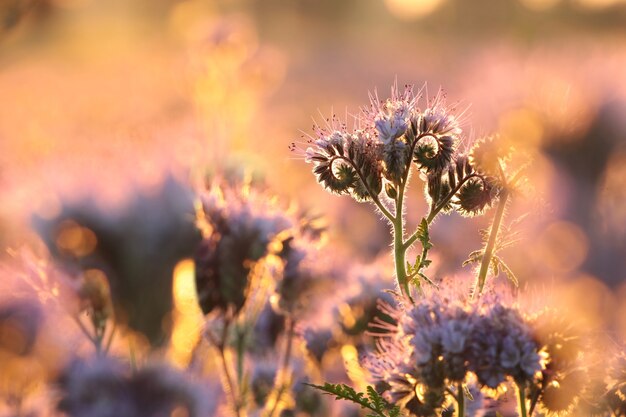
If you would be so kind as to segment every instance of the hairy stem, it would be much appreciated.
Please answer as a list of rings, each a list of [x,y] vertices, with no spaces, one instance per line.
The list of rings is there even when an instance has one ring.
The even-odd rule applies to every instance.
[[[240,329],[237,329],[237,337],[236,341],[237,355],[236,367],[237,371],[237,382],[238,386],[242,386],[243,381],[244,367],[244,360],[245,338],[245,332]]]
[[[504,215],[505,209],[508,199],[509,194],[506,188],[504,188],[499,199],[497,209],[491,228],[489,235],[489,239],[483,255],[479,272],[476,282],[474,294],[481,295],[483,290],[490,264],[493,256],[498,234]]]
[[[406,253],[408,248],[404,244],[404,219],[403,214],[404,198],[410,170],[410,165],[409,165],[398,187],[398,194],[396,200],[396,204],[395,217],[393,221],[394,251],[394,258],[397,282],[402,293],[413,303],[410,293],[409,282],[409,278],[406,269]],[[420,285],[419,279],[415,280],[418,289]]]
[[[403,223],[401,216],[400,218],[393,222],[394,246],[394,256],[396,276],[398,285],[402,294],[409,298],[410,298],[410,292],[408,279],[408,275],[406,271],[406,249],[403,245],[402,239]]]

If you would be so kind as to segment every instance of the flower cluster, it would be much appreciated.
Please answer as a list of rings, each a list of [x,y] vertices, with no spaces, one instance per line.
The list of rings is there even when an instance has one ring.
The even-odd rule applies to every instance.
[[[446,106],[445,97],[441,92],[422,109],[418,106],[422,95],[414,93],[412,86],[407,86],[402,93],[395,85],[388,100],[380,100],[377,94],[371,96],[371,104],[354,117],[354,129],[348,130],[346,122],[340,122],[335,116],[323,126],[314,125],[314,135],[309,141],[312,146],[307,148],[305,154],[306,161],[314,164],[313,172],[324,187],[337,194],[351,194],[357,201],[377,200],[384,189],[387,196],[393,200],[399,196],[399,188],[406,186],[412,162],[427,177],[426,194],[434,206],[440,205],[447,210],[455,208],[463,214],[474,215],[482,212],[486,206],[490,205],[497,194],[498,186],[493,177],[476,169],[466,154],[461,152],[462,132],[458,116]]]
[[[200,387],[191,381],[183,374],[168,367],[151,365],[133,372],[120,362],[109,359],[103,359],[87,362],[78,359],[68,365],[56,383],[59,394],[58,410],[71,417],[108,417],[113,416],[140,417],[155,417],[167,415],[185,415],[191,417],[207,416],[212,407],[206,402],[206,397]]]
[[[200,306],[205,314],[215,310],[237,314],[243,307],[250,287],[251,271],[255,263],[270,253],[270,244],[275,237],[292,226],[291,220],[280,210],[266,201],[254,192],[245,192],[234,187],[215,185],[201,195],[201,207],[198,212],[198,225],[203,232],[204,238],[195,255],[196,269],[196,284]]]
[[[190,189],[172,176],[168,176],[158,188],[151,190],[139,189],[121,205],[113,208],[94,203],[94,198],[65,202],[57,216],[50,218],[35,216],[32,223],[47,246],[52,256],[68,275],[74,277],[81,287],[78,291],[84,309],[89,312],[99,338],[105,329],[107,320],[112,318],[138,332],[144,334],[153,345],[163,345],[168,340],[170,328],[163,325],[172,308],[172,278],[175,267],[182,260],[192,255],[198,243],[200,236],[193,222],[193,196]]]
[[[378,351],[367,358],[366,365],[393,403],[402,405],[411,415],[422,416],[434,415],[449,403],[450,386],[460,386],[471,381],[486,389],[496,389],[509,380],[522,384],[532,382],[545,366],[541,350],[533,335],[532,328],[517,309],[507,305],[495,297],[489,300],[484,299],[479,302],[455,301],[434,292],[414,306],[405,310],[383,306],[384,310],[396,320],[395,325],[380,325],[389,333],[380,335],[378,342]]]

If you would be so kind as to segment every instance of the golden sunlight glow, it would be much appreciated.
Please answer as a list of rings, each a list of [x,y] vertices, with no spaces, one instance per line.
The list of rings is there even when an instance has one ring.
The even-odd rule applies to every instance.
[[[547,267],[556,272],[566,272],[575,270],[580,266],[587,256],[589,245],[588,240],[585,234],[579,227],[572,223],[561,221],[550,224],[539,238],[536,248],[543,255],[543,259]]]
[[[624,4],[624,0],[577,0],[577,3],[584,7],[592,9],[601,9],[606,8],[620,4]]]
[[[173,329],[170,348],[168,355],[175,364],[182,367],[188,364],[191,358],[194,349],[200,337],[203,321],[203,315],[198,304],[195,282],[195,265],[192,259],[187,259],[178,263],[174,271],[173,295],[175,308]]]
[[[529,9],[535,11],[544,11],[548,10],[552,8],[558,4],[560,0],[519,0],[523,5]]]
[[[340,351],[345,367],[347,373],[350,380],[362,390],[364,390],[367,384],[368,378],[365,371],[359,364],[359,354],[357,348],[351,344],[347,344],[342,346]]]
[[[543,127],[539,116],[531,110],[523,108],[511,111],[503,115],[500,120],[498,130],[502,138],[518,149],[532,150],[540,145],[543,135]]]
[[[577,322],[582,326],[589,328],[600,328],[604,326],[616,310],[616,298],[611,289],[597,278],[592,275],[581,274],[563,284],[559,290],[559,296],[558,303],[562,305],[563,311],[571,311],[575,316]]]
[[[397,18],[403,20],[411,20],[426,16],[432,13],[442,5],[444,0],[385,0],[385,3],[389,11]]]

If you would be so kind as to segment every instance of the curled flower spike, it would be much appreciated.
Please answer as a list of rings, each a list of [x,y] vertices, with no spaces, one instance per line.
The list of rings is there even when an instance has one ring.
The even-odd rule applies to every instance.
[[[445,100],[445,95],[440,91],[435,97],[427,109],[422,112],[415,117],[412,122],[412,134],[418,141],[414,149],[413,157],[419,168],[429,172],[435,171],[440,172],[444,171],[452,162],[455,151],[460,140],[461,130],[458,117],[453,114],[446,105]]]
[[[428,236],[428,227],[439,213],[457,210],[464,215],[478,215],[490,206],[498,193],[498,187],[488,174],[476,170],[467,156],[456,154],[461,140],[460,115],[445,103],[445,95],[441,91],[421,109],[418,104],[422,91],[416,94],[410,85],[401,90],[395,84],[391,90],[391,98],[380,100],[377,93],[370,95],[370,105],[362,109],[360,115],[353,116],[354,128],[348,131],[346,123],[334,117],[323,126],[315,125],[305,153],[305,161],[314,165],[313,172],[321,185],[332,193],[351,196],[358,201],[372,201],[383,216],[388,220],[393,231],[395,276],[399,292],[411,301],[411,283],[420,290],[421,282],[430,280],[422,271],[431,263],[426,257],[431,246]],[[405,239],[405,198],[413,161],[426,180],[426,195],[430,208],[417,229]],[[407,252],[418,240],[422,245],[422,253],[414,265],[407,261]],[[379,195],[385,190],[386,199]]]
[[[486,207],[491,205],[497,191],[494,183],[491,179],[482,177],[475,177],[470,179],[462,186],[457,195],[458,211],[462,214],[468,216],[473,216],[482,213]]]

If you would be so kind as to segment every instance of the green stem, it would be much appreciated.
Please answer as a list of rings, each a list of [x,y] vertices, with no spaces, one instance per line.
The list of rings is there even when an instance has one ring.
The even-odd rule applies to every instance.
[[[401,216],[393,222],[394,246],[394,256],[396,276],[397,282],[400,289],[401,293],[410,299],[410,292],[408,279],[408,275],[406,271],[406,249],[403,244],[402,238],[403,226],[403,222]]]
[[[409,282],[409,278],[406,269],[406,253],[408,248],[404,244],[404,221],[403,214],[404,196],[408,179],[409,166],[398,188],[398,193],[395,206],[395,216],[392,220],[394,241],[394,258],[397,282],[402,294],[408,298],[413,303],[410,293]],[[419,279],[415,280],[418,290],[420,286]]]
[[[519,404],[520,408],[520,417],[528,417],[527,409],[526,407],[526,403],[525,386],[523,385],[519,385],[518,383]]]
[[[459,383],[457,388],[458,392],[457,399],[458,410],[457,417],[465,417],[465,397],[463,388],[462,383]]]
[[[476,283],[474,294],[481,295],[485,284],[487,274],[495,248],[497,237],[504,215],[506,205],[508,200],[509,194],[506,188],[504,188],[501,193],[498,204],[497,209],[491,228],[487,245],[485,249]]]

